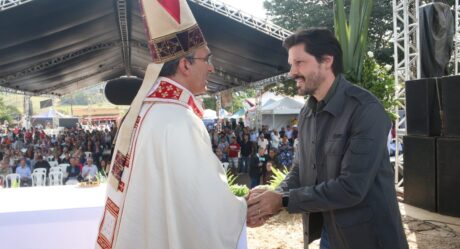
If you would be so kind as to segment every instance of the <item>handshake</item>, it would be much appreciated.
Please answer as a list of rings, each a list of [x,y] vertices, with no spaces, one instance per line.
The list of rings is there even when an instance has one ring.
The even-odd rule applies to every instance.
[[[282,194],[278,192],[270,190],[265,186],[257,187],[252,189],[246,198],[248,207],[247,214],[247,227],[258,227],[263,225],[267,219],[280,212],[282,208]]]

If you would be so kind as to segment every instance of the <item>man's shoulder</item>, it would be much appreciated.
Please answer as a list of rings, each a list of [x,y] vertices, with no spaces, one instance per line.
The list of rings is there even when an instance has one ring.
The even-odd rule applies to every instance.
[[[375,102],[379,102],[379,101],[370,91],[348,81],[346,81],[342,83],[344,83],[345,87],[343,91],[346,96],[353,99],[357,101],[361,104],[369,104]]]

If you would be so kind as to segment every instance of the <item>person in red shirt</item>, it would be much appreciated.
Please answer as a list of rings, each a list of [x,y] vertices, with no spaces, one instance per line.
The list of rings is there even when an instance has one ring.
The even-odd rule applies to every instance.
[[[42,139],[42,140],[46,138],[46,135],[44,131],[42,130],[40,133],[40,139]]]
[[[25,140],[27,141],[24,141],[28,144],[31,143],[32,139],[32,134],[31,130],[28,129],[25,133]]]
[[[232,168],[236,170],[238,168],[238,164],[239,154],[241,147],[236,140],[236,137],[232,135],[231,140],[228,152],[229,162],[229,166]]]

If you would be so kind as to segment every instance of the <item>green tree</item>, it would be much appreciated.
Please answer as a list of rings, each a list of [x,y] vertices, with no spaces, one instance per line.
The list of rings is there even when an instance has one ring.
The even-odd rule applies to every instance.
[[[66,95],[61,97],[61,105],[92,105],[96,104],[109,103],[106,99],[103,92],[101,90],[100,85],[96,85],[98,86],[90,87],[92,88],[83,89],[74,93]]]
[[[10,122],[20,116],[20,113],[17,107],[8,105],[5,104],[2,97],[0,95],[0,122],[3,123],[6,119],[9,123]]]
[[[204,109],[209,109],[216,110],[216,101],[215,96],[213,96],[209,97],[203,98],[203,103]]]
[[[321,26],[317,23],[327,23],[324,19],[334,20],[333,9],[336,8],[335,31],[344,51],[344,65],[357,64],[353,67],[346,69],[347,79],[369,90],[381,100],[381,101],[389,114],[396,103],[393,97],[394,93],[394,77],[391,72],[391,66],[382,67],[381,64],[392,64],[391,56],[387,56],[385,60],[380,60],[386,52],[393,54],[392,50],[383,50],[389,43],[392,31],[392,1],[342,0],[308,0],[304,1],[288,0],[265,0],[264,5],[273,21],[279,25],[292,30],[295,26],[300,27]],[[287,80],[271,89],[277,93],[292,95],[296,93],[295,81]],[[369,40],[370,48],[374,51],[380,51],[375,53],[380,58],[374,58],[374,54],[370,56],[364,57],[369,49],[366,44],[366,39]],[[346,18],[345,12],[350,12],[350,20]],[[332,25],[328,27],[332,30]],[[374,11],[372,15],[369,14]]]
[[[334,4],[334,0],[266,0],[264,4],[269,19],[276,24],[286,29],[294,31],[301,27],[305,28],[310,27],[326,27],[332,31],[334,24],[334,14],[333,10]],[[390,41],[392,36],[393,28],[392,1],[387,0],[385,1],[374,1],[373,11],[370,19],[369,30],[369,41],[368,39],[369,50],[374,51],[376,60],[380,63],[389,64],[393,64],[393,45]],[[349,12],[351,0],[345,0],[344,5],[344,10]]]
[[[297,94],[297,89],[295,81],[291,79],[287,79],[289,80],[286,80],[281,83],[277,84],[269,85],[266,90],[269,90],[274,92],[277,94],[284,95],[293,96]]]
[[[392,113],[395,110],[397,103],[394,92],[395,92],[394,76],[391,70],[392,66],[388,64],[384,66],[378,64],[376,60],[372,56],[366,55],[364,61],[362,76],[362,81],[358,83],[359,85],[373,93],[381,102],[385,109],[389,115],[393,120],[396,118],[396,115]]]
[[[256,91],[253,89],[246,89],[242,91],[237,91],[232,93],[232,106],[229,108],[226,110],[233,113],[236,112],[244,107],[244,103],[245,99],[250,98],[252,98],[256,96]]]

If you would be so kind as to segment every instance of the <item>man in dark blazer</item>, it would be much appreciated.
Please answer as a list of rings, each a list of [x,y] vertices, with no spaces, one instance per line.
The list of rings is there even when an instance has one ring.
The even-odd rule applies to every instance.
[[[390,120],[379,100],[369,92],[347,81],[342,75],[342,51],[338,42],[330,31],[323,29],[312,29],[299,31],[286,39],[283,44],[288,50],[289,57],[288,61],[291,66],[290,75],[296,82],[299,95],[310,95],[299,116],[299,148],[292,169],[277,191],[261,190],[252,190],[248,202],[248,225],[253,227],[262,225],[266,218],[277,213],[284,207],[289,213],[303,213],[305,248],[312,241],[321,237],[320,248],[343,249],[367,249],[382,248],[403,249],[408,247],[397,202],[394,181],[394,171],[390,164],[386,144],[391,124]]]

